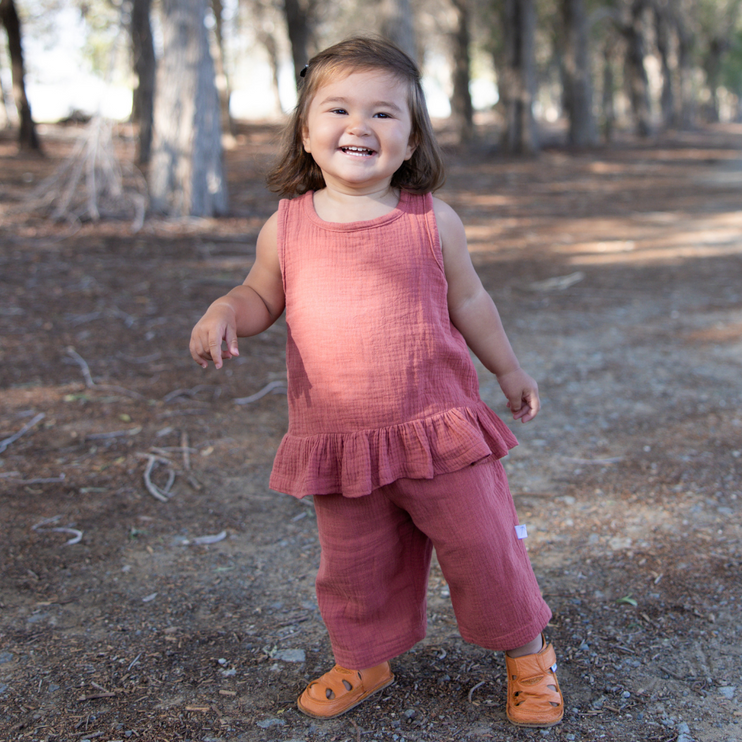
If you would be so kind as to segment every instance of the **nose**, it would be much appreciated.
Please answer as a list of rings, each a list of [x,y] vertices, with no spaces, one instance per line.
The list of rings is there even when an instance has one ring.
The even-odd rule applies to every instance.
[[[348,133],[357,136],[366,136],[369,132],[369,127],[365,117],[358,115],[349,117],[347,128]]]

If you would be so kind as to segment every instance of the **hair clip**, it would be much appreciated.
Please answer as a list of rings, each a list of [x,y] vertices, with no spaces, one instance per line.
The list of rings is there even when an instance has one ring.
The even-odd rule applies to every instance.
[[[303,78],[306,76],[309,65],[307,64],[305,64],[305,65],[299,74],[300,74],[300,77]]]

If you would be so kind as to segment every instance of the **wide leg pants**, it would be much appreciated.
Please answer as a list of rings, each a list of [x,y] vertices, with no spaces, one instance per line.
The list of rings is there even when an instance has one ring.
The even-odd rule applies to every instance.
[[[321,548],[321,561],[316,583],[319,608],[328,630],[336,662],[349,669],[364,669],[394,658],[424,638],[426,631],[426,592],[433,547],[447,583],[461,636],[467,641],[495,651],[517,648],[537,637],[552,615],[541,594],[524,545],[516,533],[517,517],[502,464],[492,456],[461,470],[426,480],[400,479],[363,497],[349,498],[338,495],[314,496]]]

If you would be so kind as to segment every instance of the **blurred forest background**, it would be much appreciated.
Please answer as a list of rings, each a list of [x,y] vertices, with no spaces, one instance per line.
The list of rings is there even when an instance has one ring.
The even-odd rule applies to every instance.
[[[374,33],[389,36],[420,63],[433,116],[446,119],[454,143],[471,144],[478,130],[493,133],[502,152],[536,154],[548,135],[578,149],[608,142],[622,129],[646,138],[668,129],[689,130],[709,122],[733,122],[742,119],[742,0],[363,0],[0,0],[0,16],[6,33],[0,36],[0,126],[17,128],[20,147],[44,152],[33,114],[56,94],[68,108],[63,118],[90,123],[90,140],[79,154],[89,165],[85,168],[70,166],[66,182],[57,180],[55,190],[88,187],[85,207],[74,216],[97,219],[102,213],[98,200],[104,190],[122,188],[111,162],[111,120],[127,118],[136,141],[136,163],[147,178],[133,186],[138,208],[166,215],[212,216],[229,213],[229,201],[223,171],[224,152],[234,145],[235,119],[277,119],[294,106],[297,74],[314,52],[349,35]],[[78,82],[64,88],[56,77],[60,47],[80,49]],[[56,216],[65,216],[72,206],[50,193],[42,194]],[[75,102],[84,88],[89,94],[87,108]],[[98,177],[85,181],[82,170],[92,170]]]

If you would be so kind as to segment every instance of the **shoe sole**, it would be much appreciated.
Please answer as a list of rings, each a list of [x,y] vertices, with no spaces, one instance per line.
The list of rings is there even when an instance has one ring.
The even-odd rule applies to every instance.
[[[526,728],[550,728],[557,725],[561,723],[563,719],[563,713],[558,719],[552,722],[544,723],[526,723],[513,720],[510,716],[507,716],[509,722],[515,726]]]
[[[320,719],[332,719],[337,718],[355,708],[373,695],[392,685],[396,679],[393,675],[389,681],[373,689],[357,699],[356,702],[341,711],[331,715],[320,715],[313,713],[301,705],[300,698],[297,701],[297,706],[300,711],[311,718]]]

